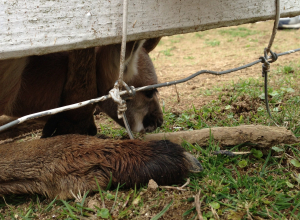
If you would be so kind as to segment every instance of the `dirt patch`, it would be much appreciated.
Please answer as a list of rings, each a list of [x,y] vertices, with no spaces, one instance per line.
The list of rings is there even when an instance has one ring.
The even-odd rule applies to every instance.
[[[93,209],[93,205],[97,204],[97,207],[103,208],[104,207],[110,210],[114,206],[114,210],[112,214],[113,219],[122,219],[122,216],[126,216],[131,219],[151,219],[165,207],[172,202],[172,205],[164,214],[160,219],[180,219],[182,215],[182,210],[188,210],[193,208],[194,204],[193,200],[194,192],[188,190],[184,191],[172,190],[152,190],[142,189],[137,195],[133,195],[132,191],[124,191],[119,194],[118,199],[116,203],[111,199],[105,198],[103,203],[99,194],[94,194],[96,195],[86,198],[85,205]],[[124,210],[124,208],[132,206],[132,208],[125,212],[120,214],[120,210]],[[190,218],[196,213],[192,212],[186,215],[186,217]],[[92,219],[99,219],[96,214],[89,217]],[[108,191],[108,193],[112,195],[112,199],[115,194],[116,193]],[[130,198],[127,197],[131,194]]]
[[[168,37],[163,38],[161,43],[158,46],[151,54],[160,82],[164,82],[183,78],[203,69],[218,71],[234,68],[256,60],[263,55],[263,49],[267,46],[273,25],[272,21],[247,24],[236,27],[221,28],[197,33],[193,33]],[[167,109],[175,108],[179,111],[193,107],[200,108],[216,97],[213,92],[209,96],[201,94],[204,91],[208,91],[229,83],[236,83],[239,79],[248,78],[263,80],[261,76],[261,65],[259,64],[240,71],[220,76],[205,74],[201,75],[185,83],[177,85],[177,92],[174,86],[159,89],[161,99],[164,103]],[[300,30],[295,30],[291,31],[279,31],[274,42],[273,47],[274,52],[281,52],[300,47],[300,40],[299,38]],[[278,67],[290,64],[290,62],[299,62],[300,58],[299,53],[280,57],[277,61],[271,65],[271,72],[276,71]],[[244,37],[236,36],[231,36],[229,29],[244,28],[248,30],[252,30],[248,36]],[[212,46],[207,42],[216,41],[220,42],[219,46]],[[178,102],[177,95],[178,93],[181,101]],[[169,55],[166,51],[171,50]],[[223,33],[224,30],[229,32]]]
[[[230,106],[231,110],[235,115],[239,116],[241,116],[239,115],[248,116],[248,112],[257,113],[258,108],[262,105],[263,101],[259,98],[253,98],[249,96],[244,95],[240,97],[237,97],[237,99],[231,103],[231,98],[232,97],[222,97],[222,103],[227,104],[225,103],[231,104]],[[224,107],[221,112],[225,112],[226,110]]]

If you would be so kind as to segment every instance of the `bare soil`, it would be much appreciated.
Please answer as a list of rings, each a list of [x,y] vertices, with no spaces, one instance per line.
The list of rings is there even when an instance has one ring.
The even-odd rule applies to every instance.
[[[151,54],[160,82],[176,80],[186,77],[200,70],[206,70],[221,71],[234,68],[251,62],[256,60],[263,55],[264,49],[268,44],[273,25],[273,21],[269,21],[251,24],[247,24],[239,26],[256,31],[256,34],[245,37],[232,37],[227,34],[221,35],[219,30],[228,30],[235,27],[223,28],[200,32],[201,38],[197,37],[195,33],[162,38],[162,42],[158,46]],[[179,103],[177,99],[177,94],[175,86],[160,88],[160,98],[164,101],[166,108],[180,110],[191,109],[193,105],[198,109],[216,97],[199,94],[201,90],[208,90],[214,87],[219,87],[225,84],[237,82],[240,78],[254,78],[263,80],[261,72],[261,65],[259,64],[247,69],[220,76],[205,74],[199,76],[185,83],[177,85],[177,89],[180,99]],[[286,51],[300,47],[300,30],[294,30],[292,31],[278,31],[272,50],[277,53]],[[280,66],[288,65],[291,62],[299,61],[300,56],[298,52],[287,56],[280,57],[271,67],[271,71],[276,69]],[[219,46],[209,46],[206,42],[212,40],[220,42]],[[174,48],[171,51],[172,56],[166,56],[161,52],[170,48]]]

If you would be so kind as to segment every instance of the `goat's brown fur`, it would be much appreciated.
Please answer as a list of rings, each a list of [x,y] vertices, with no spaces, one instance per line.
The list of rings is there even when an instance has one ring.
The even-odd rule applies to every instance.
[[[108,184],[112,173],[112,186],[116,187],[118,183],[123,184],[127,187],[141,186],[139,184],[146,184],[150,179],[154,179],[158,184],[163,185],[178,183],[182,181],[187,175],[190,169],[201,171],[201,165],[181,147],[168,141],[159,141],[145,142],[138,140],[115,141],[109,140],[101,140],[95,137],[78,135],[63,135],[45,139],[41,139],[18,143],[0,145],[0,195],[10,194],[37,193],[53,198],[63,199],[72,198],[72,193],[76,194],[80,191],[81,192],[98,189],[94,178],[96,177],[101,188],[105,188]]]

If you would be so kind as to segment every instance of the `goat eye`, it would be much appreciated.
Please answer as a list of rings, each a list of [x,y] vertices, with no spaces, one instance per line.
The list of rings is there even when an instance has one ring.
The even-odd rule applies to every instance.
[[[157,91],[157,89],[152,89],[154,90],[150,90],[144,91],[144,95],[148,98],[151,99],[149,98],[153,98],[153,96]]]

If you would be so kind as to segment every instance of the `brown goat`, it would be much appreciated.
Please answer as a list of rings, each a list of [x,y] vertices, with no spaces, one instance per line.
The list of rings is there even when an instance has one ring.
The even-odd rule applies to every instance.
[[[51,54],[40,56],[34,56],[18,59],[0,60],[0,85],[1,89],[0,100],[0,115],[4,114],[9,116],[18,117],[37,112],[46,110],[100,96],[105,95],[113,86],[118,77],[119,71],[120,44],[100,47],[93,49],[85,49]],[[157,78],[154,67],[148,54],[157,44],[160,38],[143,41],[131,42],[127,43],[126,57],[124,77],[124,81],[128,84],[137,87],[157,83]],[[134,98],[128,101],[128,109],[126,113],[131,127],[135,132],[146,131],[152,131],[162,124],[163,119],[156,93],[156,89],[151,91],[138,92]],[[96,129],[92,115],[94,106],[87,106],[82,109],[78,109],[58,114],[50,117],[43,130],[43,136],[48,137],[53,135],[73,133],[95,135]],[[118,120],[116,112],[117,106],[111,99],[103,103],[99,103],[100,108],[120,124],[123,125],[122,121]]]
[[[53,198],[64,199],[72,198],[72,193],[76,194],[97,189],[95,178],[96,178],[101,188],[106,188],[112,174],[112,186],[115,187],[119,184],[125,184],[126,188],[148,183],[149,179],[153,179],[160,185],[165,185],[179,183],[186,177],[189,171],[194,172],[198,172],[202,170],[201,164],[192,155],[187,152],[179,145],[166,141],[159,141],[145,142],[138,140],[127,140],[123,141],[103,140],[91,136],[75,135],[63,135],[44,139],[39,139],[26,142],[0,145],[0,195],[10,194],[37,193]]]

